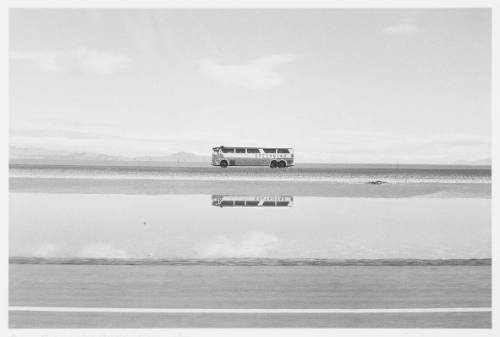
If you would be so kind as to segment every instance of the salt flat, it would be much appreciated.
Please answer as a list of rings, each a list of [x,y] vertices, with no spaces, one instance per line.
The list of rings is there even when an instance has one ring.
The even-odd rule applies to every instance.
[[[273,169],[262,167],[232,167],[225,169],[214,167],[172,167],[110,166],[32,165],[10,165],[10,192],[65,193],[135,194],[274,194],[302,196],[355,197],[436,197],[491,198],[491,167],[443,167],[430,165],[415,167],[378,167],[357,165],[352,167],[322,167],[295,167],[284,169]],[[383,184],[369,184],[378,181]]]
[[[11,166],[10,183],[10,241],[9,323],[11,328],[121,328],[228,327],[437,328],[491,328],[491,217],[491,169],[411,168],[294,168],[278,171],[262,168],[220,168],[53,167]],[[288,207],[213,207],[214,196],[241,196],[259,198],[285,196],[294,202]],[[329,259],[372,259],[356,265],[315,262]],[[150,261],[173,258],[189,262],[155,264]],[[443,266],[441,259],[456,261]]]

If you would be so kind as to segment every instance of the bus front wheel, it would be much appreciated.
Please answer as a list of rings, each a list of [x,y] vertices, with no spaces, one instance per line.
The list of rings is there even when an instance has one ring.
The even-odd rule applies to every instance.
[[[227,168],[228,166],[228,162],[225,160],[224,160],[220,162],[220,167],[223,168]]]
[[[285,161],[281,161],[278,163],[278,167],[281,168],[285,168],[286,166],[286,162]]]
[[[270,167],[272,168],[276,168],[277,167],[277,163],[274,159],[272,162],[271,160]]]

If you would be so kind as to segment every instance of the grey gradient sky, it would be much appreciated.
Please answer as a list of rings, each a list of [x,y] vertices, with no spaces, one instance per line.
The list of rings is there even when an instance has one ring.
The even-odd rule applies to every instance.
[[[87,9],[12,9],[10,13],[10,146],[55,151],[81,151],[130,156],[163,155],[181,151],[208,154],[213,145],[293,146],[299,160],[321,162],[356,162],[447,163],[491,157],[491,14],[489,9],[331,9],[260,10]]]

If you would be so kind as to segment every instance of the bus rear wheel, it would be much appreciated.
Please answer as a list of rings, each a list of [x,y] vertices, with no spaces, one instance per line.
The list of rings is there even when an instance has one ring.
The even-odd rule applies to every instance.
[[[281,168],[285,168],[286,166],[286,162],[285,161],[281,161],[278,163],[278,167]]]
[[[224,160],[220,162],[220,167],[223,168],[227,168],[228,166],[228,162],[225,160]]]
[[[274,159],[272,162],[271,160],[270,167],[272,168],[276,168],[278,164],[277,163]]]

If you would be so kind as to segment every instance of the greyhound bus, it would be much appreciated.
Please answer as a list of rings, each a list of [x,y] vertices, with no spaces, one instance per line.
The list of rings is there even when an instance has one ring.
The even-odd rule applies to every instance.
[[[294,153],[293,148],[269,148],[247,147],[238,147],[221,146],[212,148],[212,165],[224,168],[231,166],[268,166],[272,168],[286,168],[284,167],[294,166]]]

